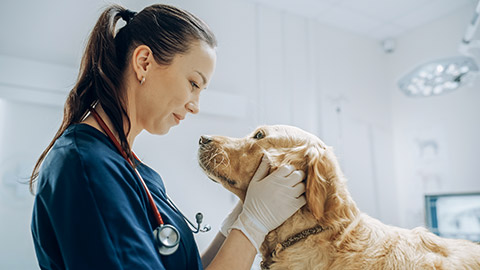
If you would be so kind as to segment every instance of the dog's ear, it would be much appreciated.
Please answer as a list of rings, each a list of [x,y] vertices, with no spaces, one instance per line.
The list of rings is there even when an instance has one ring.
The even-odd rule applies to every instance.
[[[307,172],[306,195],[307,205],[311,212],[318,221],[323,217],[327,192],[327,181],[325,173],[325,165],[324,158],[325,150],[319,146],[313,146],[308,149],[306,155],[308,159],[307,164]]]
[[[319,145],[314,146],[309,148],[307,154],[308,159],[307,174],[306,196],[307,204],[314,217],[319,221],[328,212],[334,212],[339,210],[343,203],[343,199],[342,192],[346,191],[340,179],[341,175],[337,159],[333,153],[333,149],[327,146],[323,147]]]
[[[344,178],[336,158],[331,147],[325,147],[315,146],[309,148],[307,156],[309,157],[307,171],[306,199],[309,209],[317,220],[324,219],[328,222],[331,220],[338,220],[345,217],[354,214],[356,208],[347,190]]]

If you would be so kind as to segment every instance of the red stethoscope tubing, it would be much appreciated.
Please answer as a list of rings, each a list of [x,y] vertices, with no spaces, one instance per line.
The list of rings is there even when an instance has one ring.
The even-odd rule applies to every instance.
[[[125,160],[130,164],[135,171],[141,182],[147,194],[148,199],[151,206],[153,210],[154,214],[159,226],[163,225],[164,223],[160,213],[155,203],[151,194],[142,177],[138,171],[134,166],[133,162],[129,159],[117,140],[111,131],[102,119],[95,110],[94,108],[90,108],[90,111],[94,117],[97,122],[101,127],[107,134]],[[135,159],[139,160],[137,156],[132,152]]]

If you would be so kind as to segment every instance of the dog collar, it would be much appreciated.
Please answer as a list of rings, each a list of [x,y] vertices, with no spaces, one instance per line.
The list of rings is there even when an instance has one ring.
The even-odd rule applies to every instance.
[[[329,228],[323,228],[322,226],[318,225],[317,226],[304,230],[296,234],[289,237],[284,241],[282,243],[278,243],[275,248],[267,259],[273,258],[275,256],[281,251],[289,247],[306,238],[311,235],[318,234]],[[268,270],[272,262],[271,260],[267,261],[263,260],[262,261],[260,265],[262,270]]]

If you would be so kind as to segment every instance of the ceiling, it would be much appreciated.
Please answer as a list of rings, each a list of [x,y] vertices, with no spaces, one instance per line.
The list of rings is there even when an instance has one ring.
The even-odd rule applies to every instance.
[[[474,6],[479,0],[293,0],[251,0],[253,1],[312,18],[321,22],[344,29],[379,40],[396,37],[408,30],[437,19],[467,5],[471,5],[473,15]]]
[[[140,10],[144,7],[154,3],[163,2],[182,6],[183,0],[30,0],[1,0],[0,5],[2,12],[0,20],[0,54],[72,66],[76,66],[80,61],[84,45],[100,11],[112,1],[134,10]],[[444,16],[468,5],[472,6],[472,12],[478,0],[292,0],[242,0],[265,6],[271,6],[277,9],[283,9],[289,12],[312,18],[320,22],[376,39],[381,40],[390,37],[396,37],[411,29]],[[200,4],[193,0],[194,6]]]

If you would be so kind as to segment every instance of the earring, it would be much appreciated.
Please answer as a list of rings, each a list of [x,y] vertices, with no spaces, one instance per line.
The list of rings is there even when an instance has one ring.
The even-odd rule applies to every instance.
[[[141,82],[140,80],[140,85],[143,85],[145,81],[145,77],[142,77]]]

